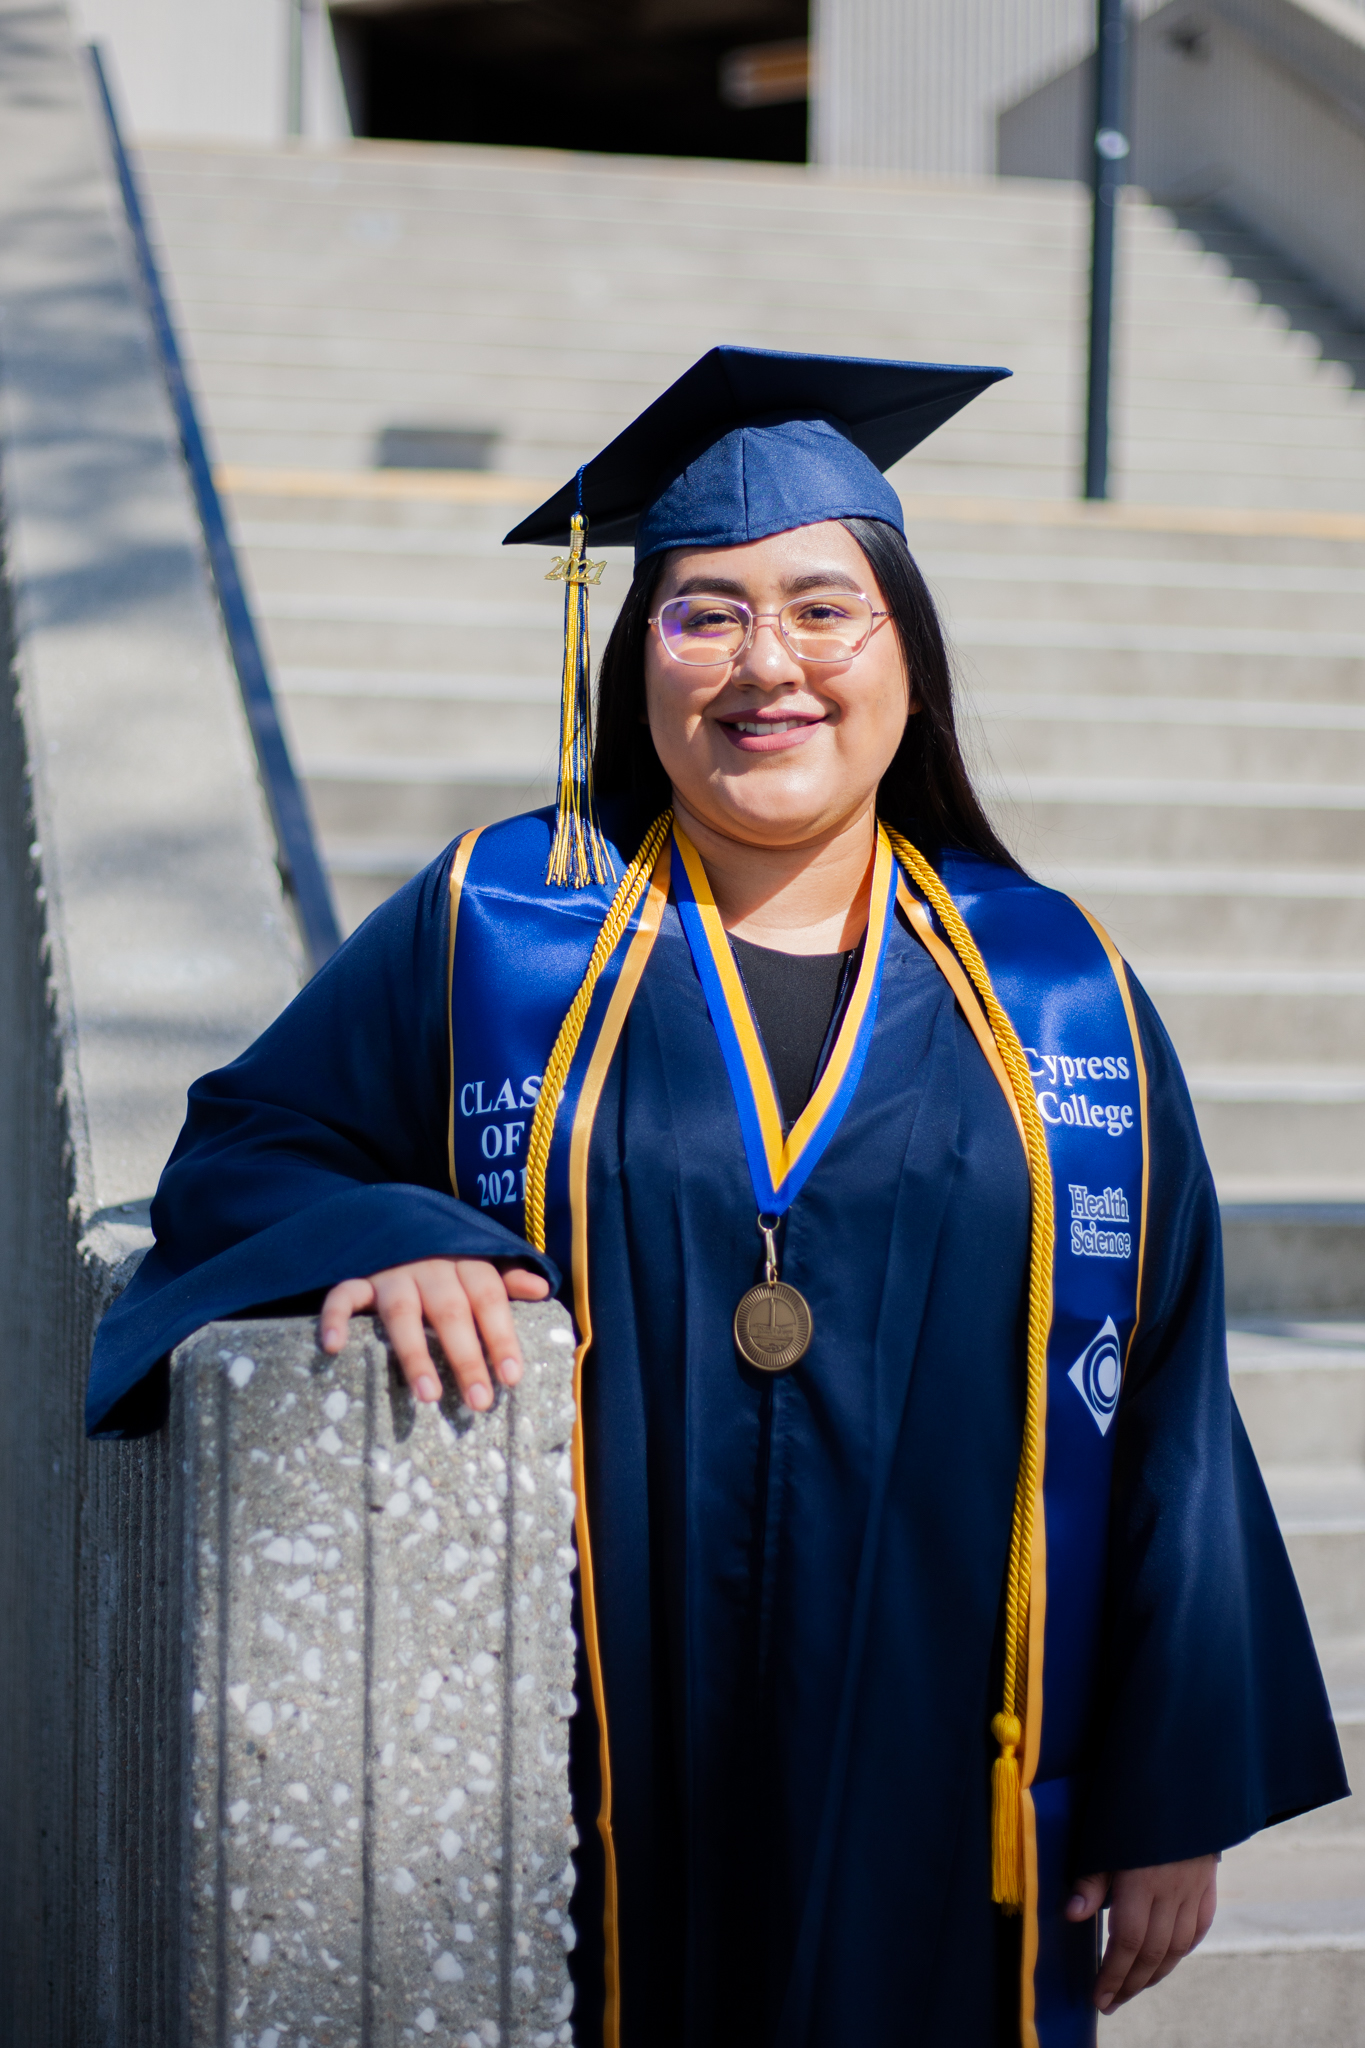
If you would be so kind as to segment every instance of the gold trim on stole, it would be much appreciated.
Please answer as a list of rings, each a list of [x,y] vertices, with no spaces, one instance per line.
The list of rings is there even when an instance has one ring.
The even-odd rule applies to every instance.
[[[476,840],[483,828],[475,828],[462,836],[456,848],[449,879],[450,912],[449,919],[447,991],[446,1017],[447,1025],[450,1083],[448,1118],[448,1166],[452,1192],[459,1199],[454,1147],[455,1109],[453,991],[457,920],[463,885]]]
[[[1125,963],[1104,927],[1081,903],[1077,907],[1095,932],[1104,949],[1116,981],[1126,1014],[1133,1046],[1136,1076],[1139,1089],[1139,1105],[1143,1160],[1137,1284],[1135,1294],[1135,1318],[1124,1360],[1125,1374],[1141,1318],[1142,1287],[1145,1271],[1145,1248],[1147,1229],[1150,1165],[1148,1079]]]
[[[604,1938],[605,1994],[603,2048],[620,2048],[620,1974],[617,1876],[612,1823],[612,1793],[606,1706],[598,1637],[594,1578],[587,1507],[581,1399],[583,1364],[592,1340],[588,1261],[588,1166],[592,1130],[601,1094],[629,1009],[658,934],[670,887],[670,846],[665,839],[642,906],[639,924],[630,944],[587,1069],[574,1118],[570,1142],[569,1191],[572,1228],[572,1288],[579,1339],[575,1350],[573,1387],[575,1408],[572,1459],[576,1502],[575,1523],[585,1646],[599,1731],[601,1798],[598,1822],[605,1863]]]

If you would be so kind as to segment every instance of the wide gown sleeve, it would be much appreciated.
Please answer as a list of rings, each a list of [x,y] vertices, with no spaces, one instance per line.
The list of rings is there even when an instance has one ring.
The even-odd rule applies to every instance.
[[[1091,1795],[1076,1849],[1076,1874],[1146,1866],[1221,1850],[1272,1823],[1348,1794],[1341,1755],[1309,1628],[1270,1501],[1230,1389],[1226,1357],[1221,1237],[1217,1201],[1186,1085],[1169,1039],[1144,991],[1134,982],[1134,997],[1150,1084],[1151,1180],[1140,1320],[1119,1408],[1112,1516],[1106,1656],[1096,1719],[1098,1735]]]
[[[86,1429],[96,1436],[135,1436],[158,1426],[164,1413],[169,1352],[208,1321],[287,1302],[299,1307],[338,1281],[429,1256],[517,1258],[559,1285],[557,1268],[512,1232],[452,1195],[447,1152],[449,1071],[447,981],[449,851],[372,915],[256,1042],[232,1064],[195,1082],[189,1093],[187,1118],[151,1205],[155,1245],[99,1326],[87,1398]]]

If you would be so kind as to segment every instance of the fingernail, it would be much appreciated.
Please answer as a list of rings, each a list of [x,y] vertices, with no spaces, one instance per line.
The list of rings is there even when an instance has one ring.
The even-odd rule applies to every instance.
[[[1085,1900],[1079,1893],[1073,1895],[1067,1902],[1067,1912],[1078,1910],[1083,1912],[1085,1908]]]
[[[519,1381],[522,1373],[522,1366],[519,1360],[513,1359],[506,1359],[499,1365],[499,1372],[504,1384],[513,1385]]]
[[[491,1404],[492,1397],[489,1388],[481,1382],[471,1387],[465,1395],[466,1403],[472,1408],[479,1411],[486,1410]]]
[[[324,1351],[333,1352],[340,1348],[340,1340],[339,1333],[332,1331],[327,1331],[320,1336],[320,1346]]]
[[[1102,2012],[1107,2013],[1113,2003],[1113,1994],[1105,1993],[1097,1997],[1096,2002],[1097,2008]]]
[[[432,1402],[439,1400],[440,1394],[439,1382],[433,1377],[427,1376],[418,1380],[415,1390],[418,1398],[423,1401]]]

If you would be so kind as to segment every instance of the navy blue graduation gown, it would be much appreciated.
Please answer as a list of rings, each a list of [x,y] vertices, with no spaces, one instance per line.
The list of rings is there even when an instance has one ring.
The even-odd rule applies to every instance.
[[[812,1304],[816,1337],[798,1370],[774,1380],[737,1364],[729,1318],[761,1267],[753,1199],[729,1083],[684,936],[671,908],[637,991],[593,1130],[588,1208],[595,1340],[583,1374],[586,1464],[613,1786],[625,2048],[991,2048],[1018,2042],[1018,1926],[989,1903],[989,1719],[998,1704],[1003,1584],[1020,1440],[1029,1193],[1021,1148],[1004,1099],[936,966],[901,925],[891,935],[874,1038],[850,1110],[787,1219],[782,1270]],[[1090,1712],[1090,1785],[1073,1851],[1076,1874],[1178,1859],[1218,1849],[1347,1790],[1318,1668],[1286,1556],[1227,1382],[1217,1204],[1181,1072],[1154,1011],[1134,989],[1150,1085],[1152,1174],[1143,1316],[1119,1405],[1104,1658]],[[133,1433],[157,1423],[169,1349],[208,1320],[270,1306],[312,1306],[330,1283],[428,1255],[519,1257],[560,1285],[559,1273],[510,1231],[448,1192],[447,856],[381,908],[239,1061],[199,1082],[152,1211],[157,1244],[99,1331],[87,1419],[95,1434]],[[601,2042],[602,1903],[597,1736],[584,1672],[572,1742],[579,1853],[576,2039]]]

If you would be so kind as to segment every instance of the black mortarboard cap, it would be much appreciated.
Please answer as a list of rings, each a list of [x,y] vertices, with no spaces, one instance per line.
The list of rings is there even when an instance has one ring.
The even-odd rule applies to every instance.
[[[564,486],[506,536],[506,543],[565,544],[574,513],[582,512],[598,544],[636,543],[637,560],[668,547],[732,545],[824,519],[863,516],[902,526],[899,500],[881,473],[1008,371],[997,367],[926,364],[717,346],[702,357]]]

